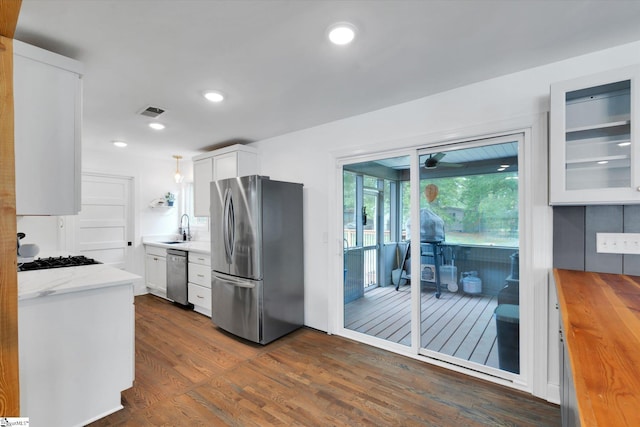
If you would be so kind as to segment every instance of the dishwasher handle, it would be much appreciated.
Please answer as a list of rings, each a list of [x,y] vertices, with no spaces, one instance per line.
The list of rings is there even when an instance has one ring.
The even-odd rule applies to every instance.
[[[167,255],[171,255],[179,257],[183,257],[186,258],[187,256],[187,251],[175,249],[167,249]]]

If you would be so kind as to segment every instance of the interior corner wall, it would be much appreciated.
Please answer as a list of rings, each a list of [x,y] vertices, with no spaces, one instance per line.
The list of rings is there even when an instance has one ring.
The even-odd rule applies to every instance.
[[[632,255],[596,253],[596,233],[636,233],[640,232],[640,205],[598,205],[596,206],[557,206],[553,208],[554,235],[553,246],[553,267],[558,268],[594,272],[619,274],[640,275],[640,255]]]

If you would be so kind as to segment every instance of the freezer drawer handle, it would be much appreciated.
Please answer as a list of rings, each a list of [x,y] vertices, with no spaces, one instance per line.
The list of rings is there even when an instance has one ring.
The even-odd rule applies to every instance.
[[[228,276],[222,277],[218,275],[215,275],[216,278],[224,282],[232,285],[236,287],[249,288],[255,288],[255,284],[247,281],[246,280],[236,279]]]

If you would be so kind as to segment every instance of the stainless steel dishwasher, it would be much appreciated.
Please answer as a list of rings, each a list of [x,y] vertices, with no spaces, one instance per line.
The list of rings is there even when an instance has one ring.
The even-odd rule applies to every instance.
[[[176,302],[183,305],[188,305],[188,288],[187,284],[188,280],[187,274],[187,251],[172,249],[167,249],[167,297]]]

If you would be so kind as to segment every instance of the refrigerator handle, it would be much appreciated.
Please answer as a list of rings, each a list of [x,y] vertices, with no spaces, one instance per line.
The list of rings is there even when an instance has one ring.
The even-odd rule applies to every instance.
[[[255,288],[255,284],[251,282],[244,279],[240,279],[236,278],[226,275],[220,275],[213,272],[213,276],[217,279],[224,282],[228,283],[236,287],[247,288]]]
[[[227,263],[231,264],[233,256],[234,236],[235,231],[233,202],[231,197],[232,193],[230,189],[226,189],[224,200],[223,225],[223,238]]]

